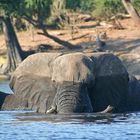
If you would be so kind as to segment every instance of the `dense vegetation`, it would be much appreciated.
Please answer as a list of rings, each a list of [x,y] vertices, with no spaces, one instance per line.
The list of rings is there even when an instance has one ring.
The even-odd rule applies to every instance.
[[[69,42],[52,35],[49,33],[48,28],[60,28],[68,26],[70,28],[72,37],[73,39],[74,30],[76,23],[80,23],[79,22],[79,18],[77,18],[77,13],[79,17],[79,15],[84,14],[83,16],[90,15],[90,19],[97,19],[99,22],[101,19],[108,20],[115,15],[115,22],[117,13],[124,13],[128,12],[133,19],[137,25],[140,25],[140,17],[138,13],[140,10],[140,0],[133,0],[133,4],[131,0],[0,0],[0,29],[1,31],[3,26],[3,31],[5,38],[7,50],[7,58],[8,58],[6,66],[2,67],[2,74],[8,74],[15,70],[19,63],[27,57],[36,51],[29,51],[25,52],[21,47],[15,32],[15,28],[18,30],[26,30],[31,24],[32,27],[40,29],[38,34],[43,35],[64,47],[65,48],[71,49],[79,47]],[[80,22],[84,20],[81,17]]]
[[[35,26],[39,26],[43,24],[43,23],[48,24],[53,24],[55,20],[60,21],[57,19],[60,15],[61,17],[67,11],[75,11],[89,14],[94,17],[98,18],[102,18],[106,19],[118,13],[123,13],[126,11],[125,10],[122,4],[121,0],[74,0],[14,0],[14,3],[13,0],[1,0],[0,3],[0,15],[6,14],[4,15],[9,15],[12,17],[16,17],[16,19],[25,19],[29,22],[33,24]],[[139,12],[140,10],[140,0],[133,0],[133,3],[135,7]],[[15,24],[15,26],[18,26],[17,28],[19,29],[24,26],[22,26],[20,28],[19,24]]]

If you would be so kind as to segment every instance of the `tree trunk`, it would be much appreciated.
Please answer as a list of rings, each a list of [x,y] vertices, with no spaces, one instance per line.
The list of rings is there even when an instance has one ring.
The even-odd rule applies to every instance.
[[[47,29],[48,27],[48,25],[41,23],[39,23],[26,15],[23,16],[24,19],[35,27],[43,31],[40,33],[41,32],[37,33],[45,36],[51,39],[57,43],[65,47],[66,48],[71,49],[80,48],[80,46],[74,45],[71,43],[67,41],[62,40],[59,38],[48,33]]]
[[[8,56],[6,68],[5,66],[4,69],[2,71],[3,74],[8,74],[14,71],[20,62],[24,59],[23,52],[20,46],[15,32],[13,26],[11,22],[10,17],[9,17],[4,16],[0,17],[0,19],[3,23],[3,30],[5,38],[5,40],[7,48],[7,56]]]
[[[140,25],[140,17],[138,13],[134,7],[133,6],[131,2],[131,0],[122,0],[122,2],[126,10],[130,15],[134,21],[137,25]]]
[[[56,19],[60,18],[61,14],[63,14],[65,8],[66,2],[65,0],[52,0],[51,13],[50,22],[53,23]]]
[[[78,45],[74,45],[66,41],[59,39],[59,38],[52,35],[47,32],[48,31],[42,28],[43,33],[39,33],[37,34],[43,35],[51,39],[57,43],[63,46],[68,49],[78,49],[82,47]]]

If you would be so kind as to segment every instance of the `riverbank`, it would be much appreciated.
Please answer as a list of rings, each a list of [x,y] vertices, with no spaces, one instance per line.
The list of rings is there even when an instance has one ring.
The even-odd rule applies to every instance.
[[[69,29],[61,30],[49,30],[49,33],[71,43],[82,46],[82,51],[92,51],[95,46],[95,35],[99,32],[106,32],[107,37],[106,41],[105,39],[107,45],[103,50],[111,52],[120,57],[123,61],[129,72],[135,75],[140,74],[139,70],[140,68],[140,31],[139,27],[136,26],[130,18],[129,19],[125,19],[120,21],[121,24],[124,29],[119,30],[117,29],[112,28],[111,26],[109,27],[110,23],[105,23],[101,25],[97,25],[96,21],[85,22],[81,23],[80,24],[75,32],[72,37],[71,31]],[[45,44],[49,45],[47,47],[48,51],[62,51],[60,50],[64,47],[47,38],[38,34],[39,30],[31,30],[33,31],[29,31],[17,32],[17,36],[23,50],[33,50],[37,49],[40,44],[47,45]],[[0,64],[2,64],[6,63],[6,49],[5,45],[4,36],[0,34]],[[134,68],[133,66],[135,66],[135,70]],[[131,68],[127,68],[130,67],[131,65]]]

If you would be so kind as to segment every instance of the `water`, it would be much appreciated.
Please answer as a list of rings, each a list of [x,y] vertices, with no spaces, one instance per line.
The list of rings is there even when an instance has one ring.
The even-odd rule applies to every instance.
[[[55,139],[62,140],[69,140],[73,139],[80,140],[91,140],[95,139],[100,140],[119,140],[126,139],[124,140],[133,139],[140,139],[140,114],[139,112],[135,113],[123,114],[109,114],[103,115],[97,114],[65,115],[43,115],[25,111],[1,111],[0,114],[0,139],[3,140],[57,140]]]
[[[108,140],[135,140],[140,139],[140,112],[129,113],[125,114],[85,114],[63,115],[50,115],[38,114],[32,111],[23,111],[17,110],[19,111],[0,111],[0,140],[72,140]]]
[[[7,80],[8,81],[4,81],[0,80],[0,91],[6,93],[12,93],[14,92],[10,89],[9,85],[9,81]]]

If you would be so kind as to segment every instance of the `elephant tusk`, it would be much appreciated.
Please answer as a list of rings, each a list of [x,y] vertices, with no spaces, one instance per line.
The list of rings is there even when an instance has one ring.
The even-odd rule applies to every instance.
[[[46,113],[49,114],[58,112],[56,111],[56,107],[53,106],[49,109],[48,109]]]
[[[113,111],[114,107],[110,105],[108,105],[106,109],[98,113],[111,113]]]

